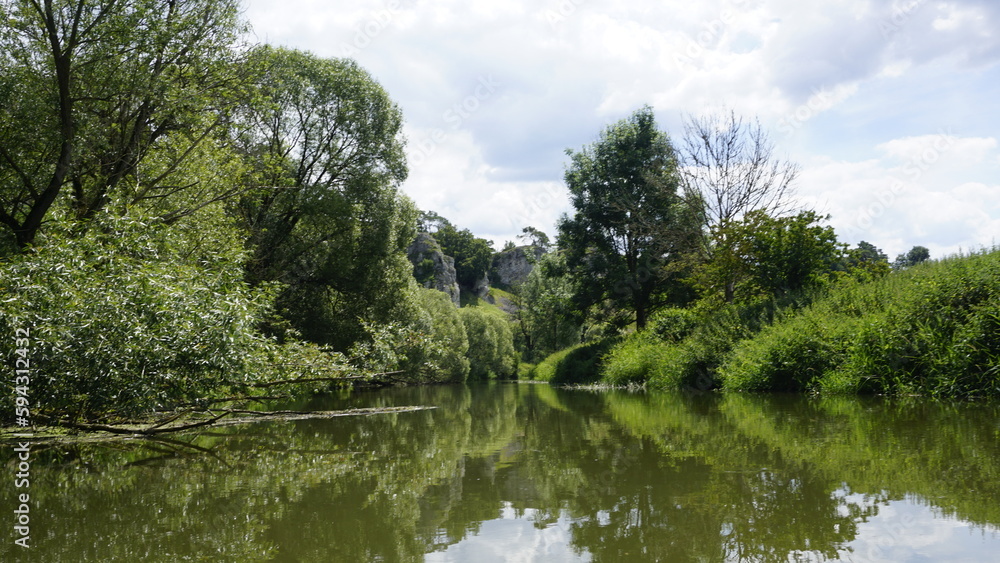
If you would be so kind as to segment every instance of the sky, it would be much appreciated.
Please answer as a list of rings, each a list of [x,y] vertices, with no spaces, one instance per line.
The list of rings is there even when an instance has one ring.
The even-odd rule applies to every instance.
[[[827,215],[842,242],[869,241],[892,258],[916,245],[926,246],[934,258],[995,245],[1000,229],[1000,3],[995,0],[714,0],[682,1],[540,0],[455,1],[451,0],[243,0],[256,41],[311,51],[319,56],[353,58],[381,84],[403,111],[410,173],[401,189],[422,209],[434,211],[500,247],[530,225],[554,236],[559,215],[572,212],[563,178],[568,162],[567,149],[578,151],[596,140],[602,130],[647,104],[654,109],[659,127],[679,144],[686,118],[728,111],[758,121],[768,131],[777,155],[798,164],[797,204]]]

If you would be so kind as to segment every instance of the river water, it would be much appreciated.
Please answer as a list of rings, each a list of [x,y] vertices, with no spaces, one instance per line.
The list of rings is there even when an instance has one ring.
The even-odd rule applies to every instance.
[[[799,396],[698,395],[560,390],[536,383],[390,389],[314,399],[291,407],[325,410],[358,407],[423,405],[437,408],[407,413],[249,424],[176,435],[165,441],[121,440],[63,445],[32,444],[30,549],[13,545],[16,458],[9,443],[0,456],[9,478],[0,493],[9,521],[0,551],[1,561],[344,561],[471,561],[475,563],[533,561],[757,561],[1000,562],[1000,405],[932,402],[924,399],[814,398]]]

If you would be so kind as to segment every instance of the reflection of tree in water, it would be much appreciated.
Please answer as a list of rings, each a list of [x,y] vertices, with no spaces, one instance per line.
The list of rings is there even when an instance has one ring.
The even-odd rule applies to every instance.
[[[500,517],[501,508],[532,520],[537,528],[566,525],[576,551],[591,553],[595,560],[787,561],[791,552],[832,559],[857,535],[858,525],[877,513],[878,504],[912,494],[932,499],[944,512],[982,524],[1000,524],[999,504],[981,500],[1000,498],[1000,453],[995,435],[996,408],[982,406],[957,409],[839,399],[816,401],[737,396],[707,397],[570,392],[537,385],[496,385],[477,387],[425,387],[352,395],[333,408],[411,404],[441,404],[435,410],[354,418],[259,424],[175,437],[173,442],[122,441],[34,449],[32,490],[33,554],[41,560],[125,561],[199,559],[254,561],[413,561],[478,533],[482,523]],[[15,489],[3,486],[0,501],[10,507]],[[886,492],[862,500],[843,491]],[[0,454],[9,471],[14,460],[7,447]],[[0,559],[10,560],[10,542],[0,548]]]
[[[805,471],[783,472],[780,457],[737,436],[724,436],[714,445],[696,431],[723,431],[717,424],[683,405],[664,410],[665,405],[649,405],[645,397],[610,395],[606,406],[615,423],[590,418],[573,424],[549,419],[540,428],[550,425],[580,429],[574,441],[563,440],[564,450],[548,449],[537,465],[539,470],[567,459],[579,460],[576,470],[553,473],[572,477],[565,483],[552,483],[552,490],[563,489],[557,496],[569,500],[574,547],[593,553],[595,560],[742,561],[784,561],[791,550],[807,550],[834,557],[837,547],[853,538],[856,527],[851,516],[842,516],[839,507],[845,500],[831,497],[831,488]],[[548,473],[537,478],[543,481],[553,479]],[[549,410],[548,415],[558,418],[557,411]]]

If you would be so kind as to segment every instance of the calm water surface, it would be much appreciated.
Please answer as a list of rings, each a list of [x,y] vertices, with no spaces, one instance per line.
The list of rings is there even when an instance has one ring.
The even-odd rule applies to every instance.
[[[1000,405],[769,396],[727,396],[568,391],[528,383],[382,390],[312,401],[297,408],[330,409],[368,406],[433,405],[437,409],[395,414],[235,426],[176,436],[164,441],[127,440],[34,448],[31,485],[31,550],[16,548],[8,525],[0,551],[1,561],[471,561],[478,563],[497,561],[875,561],[879,562],[1000,561]],[[0,489],[4,510],[13,522],[15,464],[11,445],[5,444],[0,459],[10,477]]]

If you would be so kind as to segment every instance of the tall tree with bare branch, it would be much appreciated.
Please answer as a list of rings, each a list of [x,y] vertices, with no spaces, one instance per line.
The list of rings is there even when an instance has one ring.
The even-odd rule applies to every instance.
[[[679,151],[684,188],[687,196],[702,201],[705,223],[710,235],[704,258],[707,263],[719,256],[728,256],[733,253],[726,235],[732,224],[752,212],[762,212],[769,216],[781,216],[793,211],[793,183],[799,172],[797,164],[775,157],[773,144],[758,120],[749,121],[730,111],[697,117],[691,115],[686,119],[684,136]],[[726,303],[733,300],[736,279],[734,270],[731,275],[724,275],[719,281]]]
[[[757,120],[750,122],[731,111],[698,117],[690,116],[686,119],[684,137],[679,151],[685,185],[690,192],[700,194],[704,202],[707,227],[722,225],[753,211],[762,211],[770,215],[782,215],[792,210],[793,183],[800,169],[794,163],[777,158],[774,153],[774,146],[766,132]]]

